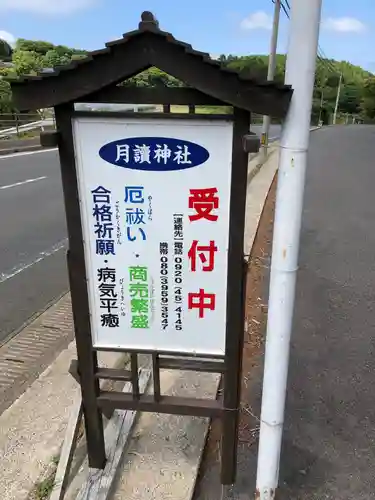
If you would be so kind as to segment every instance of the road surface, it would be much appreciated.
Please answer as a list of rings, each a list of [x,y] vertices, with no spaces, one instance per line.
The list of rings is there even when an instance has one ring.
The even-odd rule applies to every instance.
[[[56,151],[43,151],[38,153],[13,155],[9,157],[0,157],[0,331],[0,343],[25,322],[68,289],[65,255],[67,246],[65,221],[59,163]]]
[[[68,283],[65,257],[67,246],[67,237],[58,156],[56,151],[43,151],[35,153],[17,154],[6,157],[0,157],[0,329],[0,344],[23,325],[30,318],[45,308],[68,289]],[[279,135],[280,126],[271,126],[270,139]],[[252,130],[260,134],[260,126],[253,126]]]
[[[308,163],[301,237],[300,264],[298,275],[286,408],[279,487],[277,494],[278,500],[375,500],[375,411],[374,398],[375,376],[375,233],[374,229],[375,211],[374,195],[375,177],[374,159],[375,127],[357,125],[324,128],[312,133]],[[238,458],[238,479],[233,491],[222,500],[249,500],[254,498],[257,457],[257,447],[255,441],[252,445],[240,447]],[[196,500],[215,500],[221,496],[218,466],[214,464],[201,478]],[[253,379],[248,385],[253,414],[260,415],[263,353],[254,363]],[[254,418],[254,429],[259,423]]]
[[[375,213],[374,192],[375,178],[374,157],[375,127],[357,125],[325,129],[312,133],[312,145],[308,168],[301,245],[300,268],[298,279],[296,310],[291,358],[284,444],[284,464],[281,472],[283,499],[330,500],[367,500],[375,498],[375,412],[374,397],[375,375],[375,233],[374,229]]]
[[[269,140],[270,142],[275,140],[275,139],[279,138],[281,130],[281,126],[279,125],[270,125],[269,136]],[[262,131],[262,126],[260,125],[251,125],[251,130],[260,136]]]

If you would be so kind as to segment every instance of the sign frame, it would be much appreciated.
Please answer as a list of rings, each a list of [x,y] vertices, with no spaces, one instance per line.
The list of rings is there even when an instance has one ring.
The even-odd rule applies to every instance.
[[[57,131],[41,133],[41,145],[48,147],[58,146],[68,231],[69,247],[67,257],[78,362],[70,371],[80,383],[81,388],[89,464],[91,468],[103,469],[106,462],[103,423],[103,415],[116,409],[122,409],[219,418],[222,422],[222,445],[221,484],[231,484],[235,482],[240,401],[246,279],[247,265],[244,260],[243,249],[248,161],[248,153],[259,151],[259,141],[250,131],[250,112],[285,118],[293,92],[291,87],[273,82],[259,81],[224,67],[204,53],[196,51],[188,44],[178,41],[169,33],[160,30],[158,22],[150,12],[143,12],[138,29],[124,34],[122,39],[107,43],[104,49],[92,52],[87,57],[47,74],[11,80],[13,98],[19,111],[24,111],[54,107]],[[161,352],[151,352],[154,390],[152,395],[140,394],[139,386],[138,352],[130,351],[130,371],[98,367],[97,351],[92,343],[83,236],[72,125],[73,119],[78,116],[135,116],[131,113],[111,111],[76,111],[75,103],[138,104],[163,105],[163,113],[138,113],[137,117],[180,120],[191,117],[195,120],[229,119],[233,121],[232,174],[230,193],[230,212],[227,287],[226,343],[224,356],[199,356],[183,353],[166,356]],[[161,393],[159,371],[163,369],[190,370],[217,373],[223,376],[223,394],[215,400],[168,396]],[[169,88],[161,86],[146,88],[118,84],[153,66],[155,66],[185,83],[186,87]],[[98,384],[101,379],[131,381],[132,391],[128,393],[103,391]],[[196,105],[215,106],[230,106],[234,112],[230,115],[199,114]],[[171,105],[188,105],[189,114],[171,113]]]
[[[248,133],[250,125],[250,113],[235,107],[232,115],[225,115],[225,119],[233,120],[232,175],[230,194],[229,236],[227,287],[227,311],[225,356],[208,355],[191,357],[190,353],[174,353],[171,360],[169,352],[140,351],[152,354],[153,366],[154,395],[140,395],[138,379],[138,351],[127,350],[131,355],[131,370],[127,377],[132,383],[133,393],[105,392],[99,390],[99,383],[103,370],[98,367],[97,352],[116,349],[93,348],[91,328],[80,204],[78,190],[77,172],[72,127],[72,119],[82,116],[112,116],[114,114],[74,111],[74,105],[56,106],[56,120],[59,133],[59,150],[69,236],[68,266],[75,327],[79,375],[87,416],[85,420],[90,433],[88,440],[89,458],[91,450],[92,467],[101,468],[105,465],[105,456],[99,454],[103,441],[101,412],[122,409],[222,418],[222,468],[221,477],[223,484],[233,484],[235,476],[242,365],[242,356],[244,332],[245,282],[247,268],[243,254],[248,155],[243,146],[243,137]],[[188,398],[162,395],[160,388],[160,369],[190,370],[223,374],[224,385],[223,397],[217,400]],[[212,120],[215,115],[183,114],[167,114],[151,113],[152,118],[175,120],[186,119],[189,115],[193,119]],[[118,375],[106,368],[109,379]],[[115,116],[135,117],[128,113],[116,113]],[[142,113],[142,117],[150,119],[150,114]],[[217,119],[223,119],[223,115],[216,115]],[[119,352],[126,352],[122,349],[115,350]]]

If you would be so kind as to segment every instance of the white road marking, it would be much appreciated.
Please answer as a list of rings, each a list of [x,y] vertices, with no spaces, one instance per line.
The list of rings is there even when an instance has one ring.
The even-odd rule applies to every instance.
[[[19,186],[26,184],[35,182],[46,179],[47,177],[48,176],[43,176],[41,177],[35,178],[33,179],[29,179],[12,184],[3,186],[0,186],[0,190],[3,190]]]
[[[41,261],[46,258],[56,253],[62,249],[66,247],[68,239],[66,238],[59,242],[52,247],[48,250],[40,253],[37,258],[32,261],[28,263],[16,266],[8,272],[4,273],[0,273],[0,284],[5,282]]]
[[[54,151],[57,151],[57,148],[49,148],[45,149],[46,148],[43,149],[34,151],[30,151],[13,153],[6,155],[0,155],[0,160],[3,160],[16,157],[23,156],[38,154]]]

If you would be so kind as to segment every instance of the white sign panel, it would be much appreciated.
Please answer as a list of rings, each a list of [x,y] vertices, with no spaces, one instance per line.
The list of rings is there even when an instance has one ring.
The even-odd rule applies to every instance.
[[[222,355],[225,350],[227,265],[233,126],[231,122],[221,121],[102,118],[75,118],[73,125],[84,239],[93,342],[96,347]]]

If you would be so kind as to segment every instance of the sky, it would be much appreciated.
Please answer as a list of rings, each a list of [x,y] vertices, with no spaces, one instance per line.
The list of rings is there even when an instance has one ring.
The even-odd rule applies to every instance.
[[[141,12],[145,10],[151,10],[159,21],[161,29],[172,32],[175,38],[189,43],[196,49],[207,52],[214,56],[229,53],[237,55],[260,54],[268,53],[270,41],[272,17],[274,6],[271,0],[190,0],[186,2],[175,0],[139,0],[135,2],[128,0],[0,0],[0,36],[13,43],[18,38],[41,40],[88,50],[95,50],[103,47],[105,42],[122,37],[123,33],[137,28]],[[345,60],[375,72],[375,0],[323,0],[323,5],[319,45],[324,55],[332,59]],[[279,54],[286,52],[289,21],[282,13],[278,50]]]

